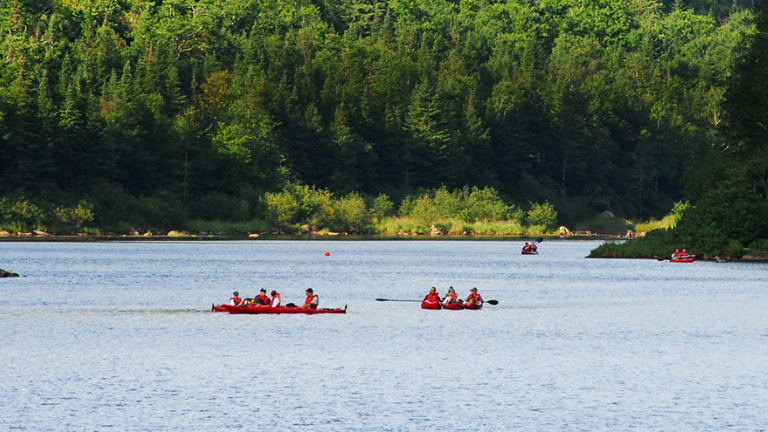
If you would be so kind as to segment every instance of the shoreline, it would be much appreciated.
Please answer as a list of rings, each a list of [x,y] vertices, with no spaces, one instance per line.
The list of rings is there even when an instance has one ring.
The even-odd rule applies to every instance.
[[[148,235],[111,234],[71,235],[57,235],[53,234],[39,235],[13,235],[0,237],[0,242],[33,242],[56,241],[64,242],[155,241],[248,241],[271,240],[320,241],[328,240],[333,241],[366,241],[375,240],[398,241],[439,241],[443,240],[482,241],[531,241],[541,238],[546,241],[627,240],[619,235],[592,235],[588,236],[578,235],[563,237],[556,235],[541,235],[533,236],[511,235],[431,235],[427,234],[402,236],[394,235],[368,234],[283,234],[263,233],[265,234],[222,233],[218,234]]]

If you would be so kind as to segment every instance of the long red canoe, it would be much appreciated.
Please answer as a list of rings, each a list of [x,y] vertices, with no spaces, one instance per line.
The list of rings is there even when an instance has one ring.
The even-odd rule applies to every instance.
[[[228,312],[231,314],[325,314],[329,313],[342,314],[346,314],[346,305],[344,309],[317,309],[294,307],[280,307],[258,306],[239,306],[222,304],[217,306],[215,304],[212,308],[213,311]]]

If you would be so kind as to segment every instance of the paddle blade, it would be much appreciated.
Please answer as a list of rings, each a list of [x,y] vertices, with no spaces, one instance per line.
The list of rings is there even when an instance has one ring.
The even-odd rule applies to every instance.
[[[499,302],[496,300],[488,300],[487,303],[493,305],[497,305]]]
[[[379,298],[374,299],[377,301],[386,301],[389,299]]]

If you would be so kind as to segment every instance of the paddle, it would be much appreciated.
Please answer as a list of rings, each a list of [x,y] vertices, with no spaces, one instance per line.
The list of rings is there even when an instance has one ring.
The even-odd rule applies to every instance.
[[[407,302],[417,302],[421,303],[422,301],[423,300],[418,300],[398,299],[391,299],[377,298],[374,300],[379,301],[386,301]],[[491,305],[497,305],[499,302],[496,300],[489,300],[484,302],[487,303]]]

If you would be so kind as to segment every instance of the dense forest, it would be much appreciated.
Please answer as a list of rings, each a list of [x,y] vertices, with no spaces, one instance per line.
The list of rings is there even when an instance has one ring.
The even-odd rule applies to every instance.
[[[304,184],[340,197],[354,194],[367,200],[385,194],[398,201],[427,189],[493,188],[508,205],[551,202],[563,223],[572,223],[608,210],[625,217],[648,219],[667,214],[675,202],[704,196],[727,150],[743,139],[734,139],[736,127],[726,128],[729,108],[749,112],[749,106],[725,97],[739,53],[749,56],[745,35],[754,35],[750,1],[550,0],[4,0],[0,14],[0,215],[48,210],[75,225],[91,217],[103,227],[179,228],[188,220],[248,220],[265,218],[267,195]]]

